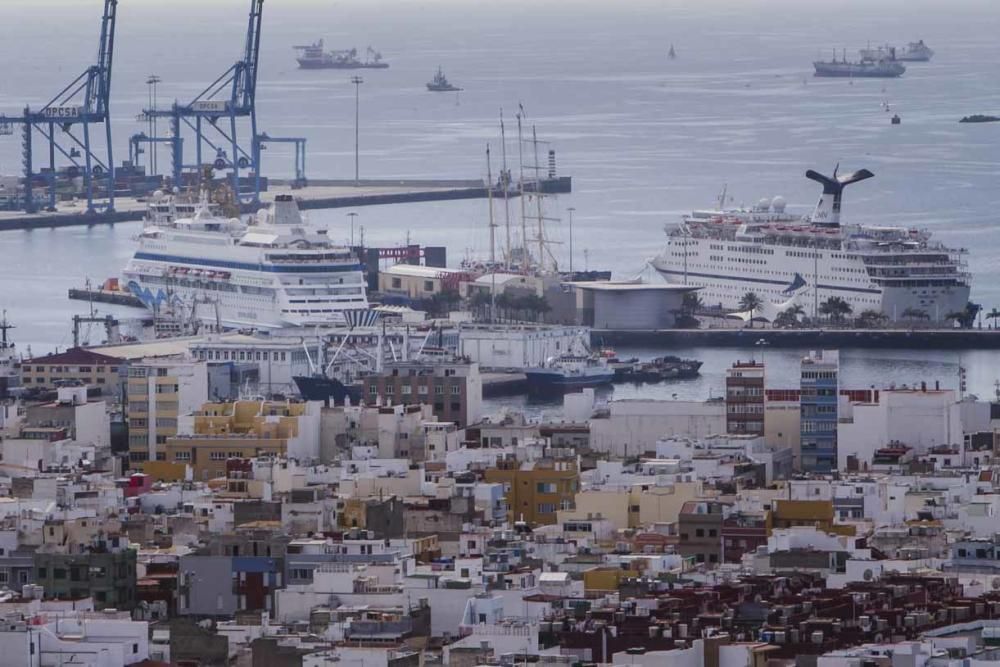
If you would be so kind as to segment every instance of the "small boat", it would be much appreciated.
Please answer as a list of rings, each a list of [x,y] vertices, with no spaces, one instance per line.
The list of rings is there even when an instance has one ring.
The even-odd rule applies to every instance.
[[[671,59],[675,59],[676,57],[676,52],[672,43],[671,45],[668,53],[668,57]]]
[[[602,357],[574,355],[561,355],[563,356],[549,358],[544,366],[526,369],[525,373],[528,389],[533,392],[544,390],[563,390],[601,386],[611,384],[615,377],[615,371],[609,367],[607,359]]]
[[[446,77],[440,66],[431,82],[426,84],[428,90],[432,92],[445,92],[460,91],[462,89],[451,84]]]

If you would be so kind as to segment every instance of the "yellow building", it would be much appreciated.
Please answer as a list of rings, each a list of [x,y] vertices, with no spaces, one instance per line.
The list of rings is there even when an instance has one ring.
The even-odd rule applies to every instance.
[[[598,490],[588,490],[577,493],[575,497],[576,510],[575,515],[600,515],[611,522],[616,530],[640,527],[640,509],[641,487],[636,486],[628,489]]]
[[[208,380],[206,363],[178,360],[148,360],[132,364],[128,370],[126,411],[129,429],[129,459],[133,466],[138,467],[145,461],[162,461],[173,460],[167,458],[164,448],[168,439],[178,434],[178,416],[189,414],[196,410],[208,400]]]
[[[498,462],[497,467],[485,470],[485,482],[503,484],[508,511],[508,519],[512,521],[524,521],[530,524],[555,524],[557,520],[557,510],[575,510],[575,496],[579,488],[579,474],[575,460],[549,459],[522,463],[515,460],[507,459]]]
[[[307,403],[243,401],[223,403],[207,403],[193,415],[192,435],[168,437],[163,448],[165,462],[190,466],[197,481],[226,476],[226,460],[232,458],[246,459],[262,456],[284,455],[288,449],[288,443],[301,435],[300,420],[307,415]]]
[[[824,500],[785,500],[775,500],[771,516],[771,529],[780,529],[798,526],[808,526],[824,532],[850,536],[855,534],[855,527],[850,525],[840,525],[834,524],[834,510],[832,501]]]

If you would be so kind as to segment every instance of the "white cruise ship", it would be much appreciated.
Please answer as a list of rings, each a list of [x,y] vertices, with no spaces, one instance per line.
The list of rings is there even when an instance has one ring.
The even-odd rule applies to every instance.
[[[345,311],[368,308],[366,287],[359,262],[348,248],[333,244],[324,231],[305,223],[291,195],[278,195],[270,209],[263,209],[247,223],[235,218],[223,218],[203,199],[190,218],[175,215],[172,207],[160,200],[152,205],[135,253],[123,272],[125,286],[153,312],[170,312],[229,328],[277,328],[294,326],[337,325],[345,323]]]
[[[666,227],[667,246],[651,264],[672,283],[700,286],[702,303],[736,312],[744,295],[752,291],[764,302],[758,314],[768,319],[793,306],[799,306],[805,314],[815,316],[824,300],[837,296],[849,303],[855,316],[866,310],[879,311],[892,321],[916,317],[943,322],[949,315],[965,309],[970,293],[970,277],[966,269],[965,250],[950,248],[931,240],[929,232],[911,228],[841,224],[842,191],[848,185],[874,176],[868,169],[830,178],[811,170],[805,176],[823,185],[823,192],[811,216],[797,216],[786,212],[784,199],[763,200],[751,209],[726,209],[722,203],[716,210],[697,211]]]

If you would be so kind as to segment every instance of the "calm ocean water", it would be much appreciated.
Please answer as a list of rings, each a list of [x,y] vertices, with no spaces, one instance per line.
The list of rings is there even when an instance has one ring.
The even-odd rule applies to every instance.
[[[780,194],[805,209],[819,193],[802,175],[806,168],[870,168],[877,178],[850,190],[845,215],[868,222],[925,226],[947,243],[969,248],[975,300],[1000,307],[997,225],[1000,125],[958,125],[963,114],[999,112],[1000,10],[993,2],[886,1],[802,2],[635,2],[515,1],[500,3],[283,0],[266,3],[258,103],[261,129],[275,136],[307,136],[309,176],[348,177],[353,173],[353,89],[345,72],[297,70],[291,46],[323,37],[330,48],[373,45],[392,64],[389,70],[362,72],[361,174],[372,177],[477,177],[485,175],[485,143],[499,156],[497,120],[502,106],[513,129],[513,113],[522,102],[529,122],[557,152],[559,170],[574,177],[574,193],[554,202],[548,214],[565,218],[565,208],[575,207],[575,265],[613,269],[620,278],[634,275],[660,250],[663,223],[694,207],[709,206],[724,184],[739,203]],[[122,0],[119,11],[113,106],[117,155],[127,157],[127,136],[142,129],[133,119],[147,98],[145,78],[153,72],[162,77],[159,100],[190,99],[241,54],[248,0],[179,1]],[[70,344],[70,316],[84,308],[65,299],[68,287],[118,274],[131,252],[138,224],[0,233],[0,304],[18,324],[17,341],[37,352]],[[89,64],[95,53],[101,0],[6,0],[0,11],[0,112],[15,112],[28,103],[38,107]],[[361,208],[359,219],[371,244],[401,243],[408,234],[422,244],[447,244],[454,263],[467,253],[487,251],[486,206],[483,201]],[[899,81],[816,80],[810,62],[837,49],[922,38],[938,53],[930,64],[913,64]],[[845,352],[845,377],[854,385],[927,379],[955,385],[958,361],[954,354],[901,353]],[[683,350],[706,361],[703,380],[658,388],[661,395],[704,396],[721,388],[721,370],[743,351]],[[980,353],[969,355],[970,391],[992,394],[998,356]],[[21,159],[16,137],[0,138],[0,173],[16,173]],[[439,64],[463,92],[457,95],[426,93],[424,86]],[[776,387],[789,383],[799,353],[773,351]],[[276,146],[267,151],[265,174],[288,177],[292,155]],[[346,210],[313,213],[346,239]],[[891,126],[884,102],[903,118],[900,126]],[[565,241],[566,225],[554,224],[551,235]],[[673,62],[665,57],[671,42],[679,55]],[[618,397],[639,391],[621,387]],[[567,261],[567,243],[557,249]]]

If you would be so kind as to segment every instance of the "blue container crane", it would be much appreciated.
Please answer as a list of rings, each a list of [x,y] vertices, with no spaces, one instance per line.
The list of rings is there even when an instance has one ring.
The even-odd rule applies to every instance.
[[[199,170],[204,163],[203,152],[205,145],[215,153],[210,162],[217,171],[229,170],[234,195],[240,201],[259,201],[260,183],[258,152],[254,150],[254,139],[257,135],[256,106],[255,102],[261,34],[263,0],[251,0],[243,57],[217,78],[190,102],[183,104],[175,101],[170,109],[145,109],[139,119],[166,118],[170,123],[171,137],[163,142],[170,143],[174,186],[180,186],[184,168]],[[194,132],[196,162],[192,165],[184,165],[182,133],[184,126]],[[254,174],[254,187],[249,196],[241,192],[239,184],[241,171]],[[240,140],[238,119],[249,119],[249,142]],[[140,143],[161,141],[161,138],[140,135],[132,136],[130,145],[137,147]]]
[[[34,134],[38,132],[47,144],[49,170],[47,174],[48,210],[56,210],[56,153],[70,161],[70,173],[82,175],[87,199],[87,212],[93,214],[99,211],[114,212],[115,179],[111,136],[112,132],[109,111],[115,31],[118,0],[105,0],[97,64],[89,67],[40,109],[34,110],[26,106],[21,117],[0,116],[0,135],[13,135],[15,125],[21,125],[24,188],[23,201],[25,212],[34,213],[39,208],[33,189],[35,178],[41,174],[34,173]],[[106,155],[92,144],[92,125],[103,124],[105,129]],[[106,197],[98,198],[95,194],[95,179],[105,181]]]

